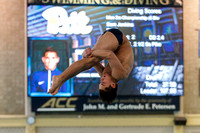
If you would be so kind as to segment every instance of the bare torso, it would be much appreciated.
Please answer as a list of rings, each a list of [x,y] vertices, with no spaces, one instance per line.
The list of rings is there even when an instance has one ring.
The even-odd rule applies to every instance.
[[[93,48],[93,50],[98,49],[105,50],[109,50],[113,51],[119,60],[126,71],[126,77],[128,77],[128,76],[131,71],[133,66],[133,62],[134,60],[132,48],[128,40],[124,34],[123,35],[123,41],[120,47],[117,38],[110,32],[106,32],[105,34],[100,37],[96,44]],[[105,68],[103,72],[104,73],[112,74],[112,69],[108,63]]]

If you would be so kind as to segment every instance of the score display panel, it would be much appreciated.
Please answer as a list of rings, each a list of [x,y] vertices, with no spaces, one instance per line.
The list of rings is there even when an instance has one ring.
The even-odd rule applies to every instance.
[[[43,48],[49,44],[55,48],[59,45],[60,49],[62,49],[61,56],[65,59],[64,55],[68,61],[60,62],[60,70],[63,71],[72,63],[82,58],[81,55],[84,49],[88,47],[93,47],[100,36],[105,30],[112,28],[120,29],[126,36],[130,42],[134,55],[134,66],[128,78],[119,82],[118,95],[124,97],[138,96],[145,97],[173,96],[175,97],[183,95],[183,24],[183,11],[182,6],[170,7],[151,7],[143,6],[145,7],[123,6],[91,6],[83,5],[79,6],[75,5],[29,5],[27,9],[27,29],[29,44],[29,52],[28,57],[29,61],[28,66],[30,71],[28,72],[29,86],[28,88],[29,96],[33,97],[53,97],[44,93],[31,91],[31,76],[36,70],[32,65],[34,62],[32,55],[36,42],[40,41],[45,42],[45,46],[43,43],[38,43],[39,48]],[[67,91],[59,94],[55,97],[98,97],[98,86],[100,82],[100,78],[97,72],[93,68],[77,75],[70,80],[66,84]],[[108,62],[103,60],[102,64],[106,64]],[[42,69],[42,64],[40,61],[40,68],[37,69]],[[51,40],[55,44],[50,44]],[[64,42],[64,44],[60,44],[60,42]],[[65,63],[65,67],[61,65]]]

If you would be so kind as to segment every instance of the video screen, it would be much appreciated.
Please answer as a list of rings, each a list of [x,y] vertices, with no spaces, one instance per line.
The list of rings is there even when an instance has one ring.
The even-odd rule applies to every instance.
[[[81,55],[85,48],[89,47],[93,47],[98,39],[105,30],[112,28],[116,28],[122,31],[126,36],[130,42],[134,55],[134,66],[128,78],[118,82],[118,94],[123,96],[128,95],[161,96],[176,96],[183,95],[183,81],[184,77],[183,70],[183,11],[182,7],[153,7],[103,6],[73,6],[67,5],[63,6],[47,5],[29,5],[27,11],[28,55],[28,88],[29,96],[52,96],[46,93],[51,84],[53,70],[46,70],[44,58],[44,51],[49,47],[57,50],[59,61],[55,70],[63,71],[72,63],[83,58]],[[63,91],[60,91],[57,96],[94,96],[98,95],[98,89],[100,81],[100,77],[93,67],[90,69],[82,72],[66,82]],[[34,80],[34,76],[39,71],[45,71],[45,76],[38,76],[41,80]],[[105,60],[101,62],[104,66],[109,62]],[[43,84],[46,89],[41,89]],[[35,85],[35,90],[33,83],[36,82]]]

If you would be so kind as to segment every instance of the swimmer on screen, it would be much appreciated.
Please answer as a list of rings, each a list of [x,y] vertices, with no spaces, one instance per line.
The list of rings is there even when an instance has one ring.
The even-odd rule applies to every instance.
[[[53,76],[53,83],[48,93],[51,93],[52,95],[56,95],[63,83],[81,72],[89,69],[93,67],[94,67],[96,71],[97,71],[101,78],[101,81],[99,85],[99,96],[102,100],[103,102],[107,103],[111,103],[115,99],[117,95],[117,91],[118,81],[127,78],[132,69],[134,60],[132,48],[127,38],[126,37],[120,30],[116,29],[111,29],[106,31],[100,36],[100,37],[92,49],[88,48],[86,48],[82,54],[83,58],[83,59],[80,60],[75,62],[70,66],[61,74],[57,76]],[[106,66],[105,67],[99,62],[103,60],[108,60],[108,62]]]

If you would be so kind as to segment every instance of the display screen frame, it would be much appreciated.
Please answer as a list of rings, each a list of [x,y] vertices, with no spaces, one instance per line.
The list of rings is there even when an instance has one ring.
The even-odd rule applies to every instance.
[[[58,34],[53,34],[45,36],[46,35],[31,35],[30,33],[29,26],[29,17],[26,19],[28,20],[27,25],[28,40],[33,41],[39,40],[43,41],[48,40],[60,40],[58,41],[67,40],[69,44],[70,43],[73,44],[72,48],[71,55],[69,55],[69,61],[68,65],[72,63],[74,61],[78,61],[76,60],[81,59],[80,54],[81,56],[80,52],[84,50],[84,48],[89,46],[89,47],[93,46],[93,45],[98,38],[99,37],[94,37],[96,38],[92,40],[88,39],[87,35],[83,35],[81,36],[85,38],[81,40],[82,47],[81,48],[77,48],[77,55],[74,48],[73,50],[73,47],[77,47],[77,42],[72,39],[78,37],[75,35],[71,36],[71,37],[57,33]],[[61,97],[68,96],[66,97],[77,96],[97,96],[98,94],[98,88],[91,93],[84,93],[76,91],[77,86],[75,86],[79,81],[75,83],[73,82],[77,80],[77,78],[82,76],[83,77],[89,73],[86,71],[87,74],[80,74],[68,81],[68,86],[70,86],[70,93],[60,93],[62,94],[55,96],[57,97]],[[134,93],[130,93],[129,91],[123,92],[122,89],[119,89],[118,94],[121,95],[126,96],[130,95],[135,96],[133,95],[142,96],[179,96],[183,95],[184,91],[183,90],[183,76],[182,79],[182,88],[180,93],[164,94],[156,94],[158,93],[151,94],[146,91],[148,93],[145,93],[141,94],[141,89],[137,94],[136,89],[130,90]],[[151,58],[155,58],[155,55],[151,56],[149,56],[150,51],[158,51],[163,52],[163,49],[159,49],[159,47],[156,47],[156,49],[148,49],[150,48],[145,49],[142,47],[135,47],[134,52],[140,53],[139,55],[135,56],[135,61],[139,61],[133,65],[142,66],[141,64],[145,64],[143,60],[138,58],[143,56],[144,55],[151,59]],[[52,96],[42,93],[32,93],[30,90],[30,82],[31,74],[33,73],[31,65],[32,63],[32,58],[30,58],[29,54],[33,52],[34,51],[30,51],[30,47],[29,46],[28,52],[28,95],[32,97],[47,97]],[[182,65],[182,77],[183,75],[183,37],[180,45],[181,45],[181,49],[180,51],[180,47],[176,47],[177,50],[178,48],[179,55],[181,51],[181,57],[178,61],[178,65],[176,60],[175,59],[171,65],[171,66],[176,67],[177,70],[179,64]],[[70,6],[74,8],[77,7],[81,8],[82,7],[90,7],[92,11],[92,6],[86,5],[79,6],[71,5],[30,5],[27,7],[34,6],[53,6],[51,7],[57,6],[61,6],[59,7],[66,6]],[[96,86],[98,86],[99,75],[98,77],[96,72],[92,76],[90,72],[90,77],[92,77],[93,78],[91,83],[95,83]],[[117,8],[128,8],[128,6],[120,6],[122,7],[114,6],[103,6],[105,7],[110,7],[114,9]],[[155,65],[151,66],[153,65],[147,61],[146,67],[149,67],[146,69],[150,69],[153,67],[155,67]],[[105,27],[98,31],[100,32],[96,32],[97,36],[101,35],[105,29]],[[120,81],[119,86],[121,88],[126,88],[122,86],[128,81],[124,80],[122,84]],[[151,37],[154,38],[160,38],[163,36],[159,35],[155,35]],[[172,88],[174,86],[174,82],[170,84],[169,82],[164,85],[166,86],[170,86],[168,85],[172,84]],[[146,83],[145,85],[150,84],[148,85],[152,86],[157,84],[150,83]],[[178,8],[183,8],[181,7],[168,7],[169,8],[173,8],[174,10]],[[158,9],[160,8],[167,9],[167,7],[156,7],[154,7]],[[130,8],[136,8],[140,9],[143,7],[134,7],[130,6]],[[145,38],[140,38],[137,43],[141,41]],[[146,7],[146,6],[142,8],[155,8],[153,7]],[[132,47],[134,44],[134,40],[132,40]],[[183,23],[179,26],[183,27]],[[130,84],[136,80],[132,80]],[[85,46],[84,42],[88,43]],[[86,85],[85,89],[89,88]],[[169,56],[171,54],[169,49],[169,52]],[[126,87],[128,91],[130,88]],[[160,45],[159,42],[158,44],[154,44],[156,45]],[[158,69],[164,69],[162,68],[155,68]],[[28,12],[28,16],[29,14],[29,10],[27,10]],[[169,31],[171,27],[169,25]],[[171,36],[165,36],[166,37],[164,38],[169,37]],[[104,64],[108,62],[102,62]],[[93,69],[91,70],[87,70],[89,71],[93,71]],[[72,54],[74,51],[75,55]],[[102,6],[101,6],[97,8],[101,8]],[[146,30],[148,31],[148,26]],[[130,35],[130,37],[135,37]],[[87,25],[90,26],[90,23]],[[183,36],[182,33],[181,31],[181,35]],[[140,69],[144,69],[142,68],[137,68]],[[162,57],[158,57],[156,58],[160,58]],[[173,69],[175,68],[171,68],[169,69]],[[110,28],[109,26],[106,27]],[[167,44],[166,47],[168,47]],[[82,84],[79,85],[82,86]],[[83,33],[78,33],[81,34]],[[142,41],[141,44],[142,46]],[[161,55],[164,56],[166,55]],[[134,69],[133,72],[134,74]],[[140,86],[142,85],[137,85]],[[162,90],[165,91],[167,90]]]

